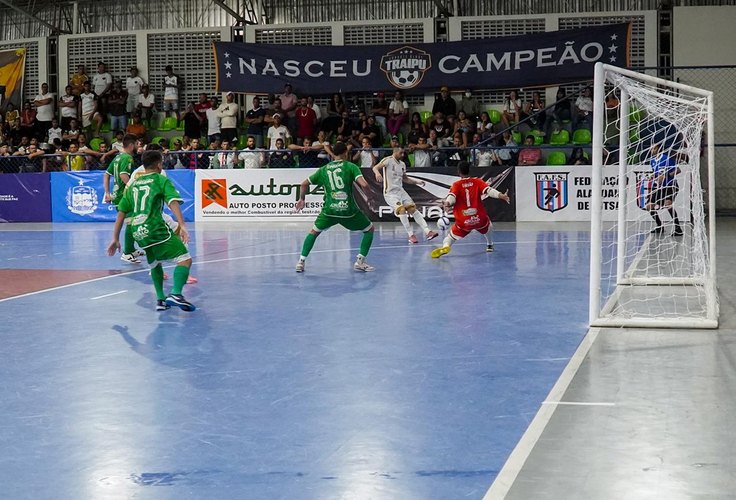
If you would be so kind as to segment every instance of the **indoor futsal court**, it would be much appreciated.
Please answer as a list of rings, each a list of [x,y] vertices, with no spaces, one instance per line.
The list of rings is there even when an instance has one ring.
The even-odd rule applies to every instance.
[[[5,499],[107,498],[196,499],[208,498],[343,499],[565,498],[571,483],[577,487],[575,498],[610,498],[611,491],[644,493],[638,498],[687,498],[699,486],[709,498],[728,498],[734,489],[729,419],[733,406],[733,285],[721,278],[721,330],[667,332],[586,328],[589,232],[584,225],[496,224],[494,253],[486,254],[484,241],[476,235],[454,245],[452,253],[436,261],[429,258],[430,245],[408,246],[400,224],[380,224],[369,259],[376,272],[356,274],[351,267],[360,237],[337,228],[320,237],[303,275],[292,270],[308,223],[197,224],[192,233],[197,283],[184,289],[198,310],[156,312],[147,269],[104,256],[111,224],[3,224],[0,248],[3,329],[1,471]],[[719,256],[725,262],[733,259],[733,220],[720,221]],[[693,431],[707,437],[696,444],[687,438]]]
[[[360,236],[337,228],[320,235],[304,275],[293,272],[307,224],[197,224],[193,232],[194,275],[200,283],[185,287],[185,296],[199,307],[193,314],[174,309],[158,313],[147,269],[104,255],[112,224],[4,225],[0,249],[4,295],[0,309],[5,325],[0,397],[4,407],[2,478],[6,498],[482,498],[586,333],[588,231],[496,225],[496,252],[487,255],[483,238],[476,234],[455,245],[451,254],[435,261],[428,256],[434,245],[409,246],[400,224],[381,224],[368,260],[377,270],[372,273],[354,273],[352,266]]]

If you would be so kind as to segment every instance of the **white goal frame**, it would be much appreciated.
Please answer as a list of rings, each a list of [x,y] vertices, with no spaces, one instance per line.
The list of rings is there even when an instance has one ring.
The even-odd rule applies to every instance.
[[[716,287],[716,237],[715,216],[714,115],[713,92],[601,63],[595,64],[592,154],[591,242],[589,322],[591,326],[602,327],[667,328],[718,328],[718,303]],[[647,278],[632,278],[626,276],[624,257],[626,233],[622,229],[626,221],[626,211],[628,154],[629,134],[622,131],[629,129],[629,98],[624,90],[619,97],[620,109],[619,160],[619,176],[616,278],[616,287],[605,305],[601,305],[602,223],[602,181],[604,124],[606,85],[606,75],[612,72],[652,85],[665,87],[705,98],[707,103],[707,120],[706,124],[707,156],[707,210],[708,221],[707,236],[709,266],[705,276],[700,278],[667,277]],[[704,286],[713,293],[706,294],[706,314],[702,317],[623,317],[607,316],[615,306],[622,291],[626,286],[693,285]]]

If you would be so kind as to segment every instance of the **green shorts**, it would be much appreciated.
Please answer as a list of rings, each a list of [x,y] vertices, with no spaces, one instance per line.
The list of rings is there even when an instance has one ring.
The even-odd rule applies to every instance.
[[[178,236],[173,235],[170,239],[164,242],[153,245],[145,248],[147,261],[150,267],[156,267],[160,262],[167,261],[173,261],[177,263],[190,259],[191,257],[187,248]]]
[[[353,215],[349,217],[338,217],[327,215],[321,212],[317,217],[314,223],[314,228],[319,231],[324,231],[337,224],[339,224],[351,231],[367,231],[372,225],[371,221],[361,212],[357,212]]]

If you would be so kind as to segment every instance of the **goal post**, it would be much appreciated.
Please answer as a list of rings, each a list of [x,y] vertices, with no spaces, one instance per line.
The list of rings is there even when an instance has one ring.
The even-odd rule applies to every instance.
[[[613,327],[718,328],[718,298],[716,286],[713,95],[710,91],[599,63],[595,65],[592,156],[590,295],[589,321],[592,326]],[[708,193],[707,204],[703,196],[704,191]]]

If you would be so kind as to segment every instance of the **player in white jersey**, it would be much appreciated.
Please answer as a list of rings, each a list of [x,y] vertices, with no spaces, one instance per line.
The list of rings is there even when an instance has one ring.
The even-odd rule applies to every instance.
[[[387,204],[393,208],[395,214],[399,219],[409,235],[409,242],[413,244],[419,243],[414,233],[409,217],[411,215],[423,231],[428,241],[437,237],[438,233],[430,230],[422,214],[417,210],[414,202],[403,187],[404,183],[424,186],[424,181],[412,179],[406,175],[406,164],[401,159],[403,152],[402,148],[395,147],[392,154],[382,159],[373,169],[376,180],[383,183],[383,193]],[[383,169],[384,175],[380,174]]]
[[[179,225],[174,218],[163,211],[162,216],[164,221],[167,225],[175,234],[179,235]],[[132,172],[126,185],[126,188],[132,185],[138,178],[146,173],[144,165],[141,165]],[[150,144],[146,146],[146,150],[162,150],[161,146],[154,144]],[[185,283],[190,284],[198,283],[198,279],[190,275]],[[166,170],[161,169],[160,174],[163,176],[167,177]],[[168,279],[168,275],[164,272],[164,279]]]

